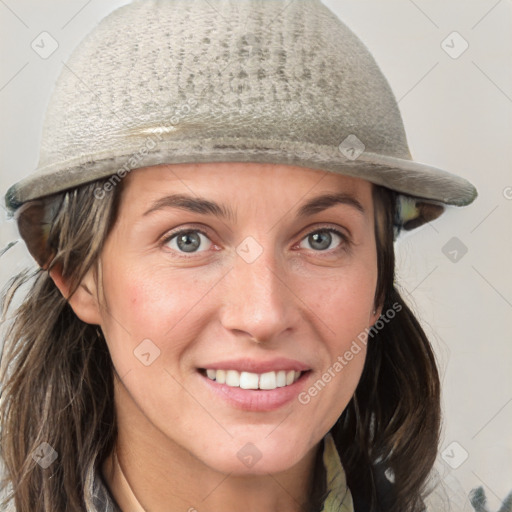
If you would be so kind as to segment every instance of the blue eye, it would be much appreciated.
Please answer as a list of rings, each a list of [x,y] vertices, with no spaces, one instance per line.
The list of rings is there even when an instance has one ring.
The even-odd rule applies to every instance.
[[[179,231],[168,237],[163,241],[164,245],[167,245],[177,252],[191,253],[200,251],[196,250],[201,246],[202,239],[206,239],[208,242],[206,249],[207,249],[211,246],[211,242],[207,236],[203,231],[196,229],[188,229]]]
[[[335,229],[331,228],[323,228],[312,232],[307,235],[303,240],[307,240],[312,248],[317,251],[326,251],[330,246],[333,241],[333,233],[334,235],[334,240],[337,238],[342,241],[336,249],[340,250],[344,248],[343,246],[348,244],[348,239],[346,235]]]

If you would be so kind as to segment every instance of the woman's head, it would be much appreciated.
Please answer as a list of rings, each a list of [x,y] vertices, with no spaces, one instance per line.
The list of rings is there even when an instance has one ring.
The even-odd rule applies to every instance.
[[[6,453],[13,467],[45,440],[64,458],[69,446],[81,445],[83,460],[67,478],[83,481],[113,448],[120,424],[138,434],[138,445],[165,454],[163,447],[186,451],[201,462],[219,471],[257,474],[286,470],[305,457],[313,457],[315,446],[331,427],[351,484],[373,494],[372,466],[376,460],[389,458],[395,472],[412,473],[411,488],[421,486],[430,466],[411,471],[401,452],[411,440],[433,462],[439,417],[437,375],[428,343],[419,336],[401,347],[406,309],[394,288],[393,226],[396,194],[366,181],[305,168],[276,165],[223,163],[158,166],[138,169],[102,198],[94,193],[103,182],[88,184],[53,199],[55,217],[44,230],[30,221],[30,207],[18,218],[34,255],[49,271],[40,273],[33,294],[34,301],[46,296],[43,307],[25,305],[12,337],[33,339],[32,346],[16,347],[25,357],[25,371],[12,376],[11,390],[27,407],[7,413],[6,424],[16,425],[19,436],[27,429],[30,407],[40,407],[43,398],[27,394],[37,384],[47,397],[48,405],[41,418],[60,405],[62,415],[30,438],[32,443]],[[227,401],[222,392],[212,395],[206,370],[238,368],[260,374],[279,368],[305,370],[291,399],[275,396],[272,403],[250,402],[234,393]],[[238,456],[249,443],[262,457],[252,467],[242,465]],[[26,471],[34,481],[46,478],[36,467]],[[44,253],[36,239],[47,234]],[[371,477],[357,484],[358,475]],[[433,426],[430,432],[422,431],[425,424]],[[326,195],[315,204],[305,204]]]

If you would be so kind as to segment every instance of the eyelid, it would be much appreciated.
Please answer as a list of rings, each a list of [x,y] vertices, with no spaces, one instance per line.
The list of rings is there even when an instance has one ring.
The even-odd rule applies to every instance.
[[[351,237],[350,231],[346,228],[337,224],[327,223],[317,223],[307,226],[304,230],[307,234],[324,229],[332,229],[340,232],[346,236]]]
[[[322,253],[329,254],[338,251],[344,250],[348,250],[352,247],[353,243],[352,238],[348,230],[344,229],[337,225],[331,225],[327,224],[319,226],[309,226],[304,234],[300,239],[298,243],[293,246],[297,246],[310,235],[317,232],[324,231],[333,232],[343,240],[340,246],[334,249],[322,251],[314,251],[315,253],[322,254]]]
[[[205,234],[211,232],[211,228],[203,224],[199,223],[187,223],[175,228],[171,229],[167,231],[163,234],[161,238],[166,238],[171,237],[183,231],[192,231],[196,230]]]

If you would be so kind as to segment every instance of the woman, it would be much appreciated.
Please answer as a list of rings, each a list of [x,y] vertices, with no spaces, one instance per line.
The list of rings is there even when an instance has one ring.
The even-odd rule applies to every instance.
[[[445,205],[467,205],[476,198],[476,189],[464,178],[412,161],[395,97],[365,46],[320,1],[306,0],[285,6],[281,1],[218,2],[140,0],[107,16],[72,55],[59,79],[46,116],[39,169],[9,189],[5,201],[16,216],[20,233],[40,267],[36,276],[18,275],[5,298],[5,310],[16,288],[32,277],[37,277],[7,333],[2,364],[2,453],[16,511],[212,510],[403,511],[423,511],[439,438],[440,414],[439,381],[434,355],[422,328],[395,288],[393,242],[403,229],[413,229],[442,215]]]

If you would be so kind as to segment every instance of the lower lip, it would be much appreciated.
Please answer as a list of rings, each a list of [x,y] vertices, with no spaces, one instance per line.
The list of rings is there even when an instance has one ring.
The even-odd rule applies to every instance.
[[[276,410],[293,401],[299,394],[304,387],[306,382],[309,378],[311,370],[303,373],[297,381],[290,385],[270,390],[250,390],[237,387],[232,387],[225,384],[220,384],[198,372],[200,376],[212,392],[224,399],[227,403],[236,408],[247,411],[264,412]]]

